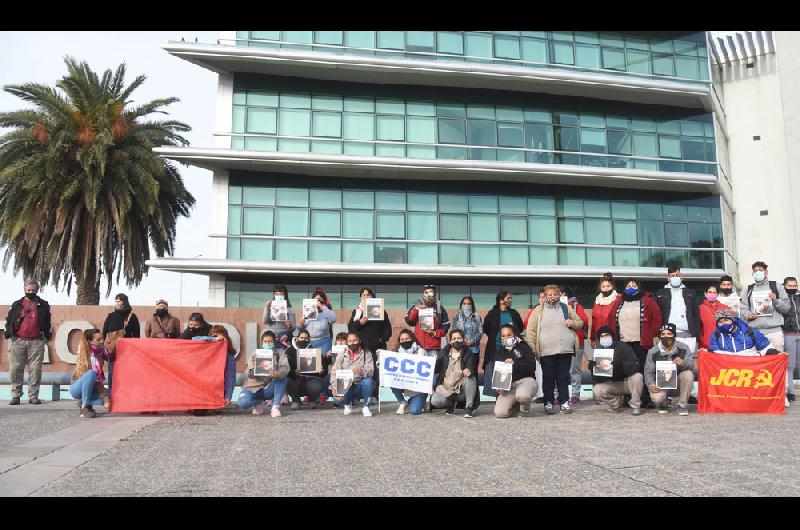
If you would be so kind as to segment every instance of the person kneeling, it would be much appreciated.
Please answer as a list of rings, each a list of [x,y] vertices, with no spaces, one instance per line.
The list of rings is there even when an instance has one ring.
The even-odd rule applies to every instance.
[[[450,331],[450,344],[442,350],[443,354],[438,360],[439,367],[434,372],[444,374],[442,383],[436,387],[435,391],[431,398],[431,406],[438,408],[447,408],[446,414],[454,414],[456,403],[463,400],[466,404],[464,417],[469,418],[473,417],[474,405],[477,388],[477,382],[475,376],[477,368],[478,357],[470,348],[465,346],[463,330],[454,329]]]
[[[267,401],[272,400],[273,404],[271,411],[271,417],[280,417],[281,413],[279,409],[281,401],[287,390],[287,376],[290,370],[288,359],[283,350],[276,347],[276,335],[271,331],[266,331],[262,337],[262,348],[273,352],[273,361],[261,361],[265,364],[259,370],[267,370],[269,376],[255,376],[256,351],[252,353],[248,364],[247,376],[242,385],[242,389],[238,398],[238,405],[243,411],[253,407],[252,415],[262,415]]]
[[[611,374],[610,381],[604,377],[593,376],[594,387],[593,392],[595,399],[600,399],[608,403],[608,412],[620,412],[622,403],[622,395],[630,395],[630,405],[632,409],[632,414],[637,416],[642,414],[641,405],[641,397],[644,386],[643,377],[639,370],[639,362],[635,352],[630,346],[623,342],[616,340],[612,330],[609,326],[603,326],[598,330],[599,346],[606,349],[613,349],[613,358],[611,364]],[[589,369],[593,371],[595,361],[589,361]]]
[[[369,406],[369,400],[372,395],[374,383],[372,377],[374,370],[374,365],[372,354],[363,347],[359,334],[351,331],[347,337],[347,350],[342,354],[338,355],[331,371],[332,378],[331,385],[331,390],[334,395],[334,402],[339,405],[344,405],[344,415],[350,415],[352,411],[352,405],[356,399],[362,398],[364,403],[362,410],[363,416],[367,417],[372,416]],[[335,376],[337,370],[353,370],[353,381],[348,390],[342,395],[336,395],[336,381]]]
[[[428,394],[405,389],[395,388],[391,388],[392,392],[399,404],[396,414],[403,415],[408,407],[410,414],[415,415],[421,414],[424,410]],[[409,329],[403,329],[398,336],[399,345],[398,352],[408,354],[430,356],[434,356],[436,353],[430,353],[420,346],[413,332]],[[434,373],[439,373],[437,368]]]
[[[648,352],[644,372],[645,382],[650,392],[651,399],[658,409],[658,413],[668,413],[668,407],[666,401],[667,397],[679,396],[679,401],[677,407],[680,415],[685,416],[689,414],[687,405],[689,395],[694,382],[694,359],[690,351],[679,346],[676,340],[677,327],[673,324],[663,324],[659,333],[659,340]],[[656,361],[672,361],[677,367],[678,389],[663,389],[657,386]]]
[[[501,348],[496,351],[494,359],[496,363],[504,362],[512,365],[512,383],[509,391],[495,389],[498,393],[494,410],[495,418],[508,418],[515,412],[530,413],[530,404],[538,389],[538,384],[535,378],[536,360],[529,345],[521,339],[513,325],[507,324],[500,328]]]

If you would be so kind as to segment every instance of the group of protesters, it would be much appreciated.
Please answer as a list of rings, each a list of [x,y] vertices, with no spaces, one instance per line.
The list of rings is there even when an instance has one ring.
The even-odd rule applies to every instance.
[[[534,401],[542,403],[545,414],[568,413],[580,406],[584,360],[592,374],[594,398],[612,413],[627,409],[637,417],[648,407],[667,414],[671,398],[679,416],[689,415],[689,404],[696,401],[697,353],[702,350],[738,355],[788,354],[785,407],[794,401],[793,373],[800,355],[800,295],[796,277],[786,277],[781,285],[768,279],[767,265],[759,260],[752,265],[753,283],[738,293],[729,275],[707,286],[702,300],[684,284],[680,267],[668,267],[666,285],[654,293],[646,292],[639,280],[629,279],[620,293],[610,272],[600,278],[590,320],[570,285],[546,285],[539,294],[539,301],[523,318],[514,307],[510,291],[499,291],[494,307],[482,319],[471,296],[464,296],[451,321],[434,285],[424,285],[422,297],[409,307],[397,339],[397,352],[431,357],[435,375],[431,394],[396,388],[391,389],[398,403],[396,414],[420,414],[427,409],[444,409],[450,415],[461,406],[467,419],[473,417],[483,395],[495,398],[494,415],[501,418],[530,413]],[[280,417],[284,404],[297,411],[303,404],[315,408],[330,401],[348,416],[359,399],[363,416],[371,416],[370,404],[378,398],[378,350],[387,350],[393,327],[387,312],[368,319],[367,300],[378,296],[370,287],[361,289],[359,304],[351,313],[346,332],[333,334],[336,314],[323,288],[315,290],[316,317],[297,320],[285,285],[275,285],[273,297],[265,303],[260,347],[274,353],[268,375],[255,375],[256,352],[249,352],[245,377],[237,402],[239,408],[260,416],[269,408],[271,417]],[[101,329],[84,331],[69,391],[79,403],[82,417],[95,417],[94,405],[110,406],[116,343],[121,338],[140,338],[140,323],[125,294],[119,294]],[[13,303],[6,321],[5,334],[10,340],[11,405],[20,405],[25,365],[29,365],[29,404],[42,404],[38,396],[44,347],[51,336],[50,305],[38,296],[39,283],[27,279],[23,298]],[[226,341],[224,404],[231,405],[236,377],[236,350],[225,328],[208,324],[201,313],[192,313],[184,330],[164,299],[156,301],[154,314],[145,322],[145,338]],[[656,362],[672,361],[677,367],[677,389],[662,389],[657,386]],[[320,349],[322,362],[317,373],[304,373],[298,366],[298,351],[309,348]],[[593,349],[613,352],[610,378],[594,374]],[[493,388],[494,363],[511,364],[511,388]],[[353,382],[342,395],[336,395],[336,370],[352,370]],[[289,310],[276,321],[271,304],[284,300]],[[424,309],[433,310],[433,323],[422,324],[419,313]],[[482,336],[487,340],[481,356]],[[104,367],[108,363],[107,382]]]

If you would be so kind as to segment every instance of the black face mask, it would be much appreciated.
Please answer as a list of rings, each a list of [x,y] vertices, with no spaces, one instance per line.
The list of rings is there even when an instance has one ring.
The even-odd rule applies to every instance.
[[[297,341],[296,343],[299,349],[304,349],[308,347],[310,343],[310,341]]]
[[[462,348],[464,344],[463,341],[455,341],[451,343],[452,348],[458,351],[460,351]]]
[[[733,289],[721,288],[719,290],[721,294],[725,295],[723,296],[728,296],[731,294],[732,290]]]
[[[608,297],[613,291],[614,290],[610,290],[608,291],[601,291],[602,296],[604,297]]]
[[[670,348],[674,345],[676,340],[675,337],[663,337],[660,339],[662,343],[666,348]]]
[[[798,289],[786,289],[787,294],[791,296],[795,295],[798,291]]]
[[[202,336],[203,331],[202,328],[188,328],[189,330],[189,334],[194,337],[197,336]]]
[[[30,300],[32,300],[37,297],[36,293],[25,293],[25,297],[29,299]]]
[[[158,309],[156,310],[156,314],[158,317],[162,317],[162,318],[168,314],[168,310],[164,309]]]
[[[408,350],[412,347],[413,343],[413,341],[409,341],[402,341],[399,343],[402,348],[406,350]]]

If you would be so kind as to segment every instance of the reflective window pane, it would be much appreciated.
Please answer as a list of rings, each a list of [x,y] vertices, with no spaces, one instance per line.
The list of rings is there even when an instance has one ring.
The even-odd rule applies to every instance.
[[[348,238],[374,238],[373,224],[374,212],[362,210],[343,210],[343,237]]]
[[[299,208],[275,208],[275,235],[282,236],[308,236],[308,210]]]
[[[468,232],[467,227],[468,223],[466,215],[446,214],[440,214],[439,218],[440,228],[439,226],[440,235],[440,239],[451,239],[464,240],[468,239]]]
[[[246,234],[273,235],[273,208],[244,208],[243,224],[242,231]]]
[[[315,237],[339,237],[341,234],[341,212],[336,210],[312,210],[311,217],[311,235]]]

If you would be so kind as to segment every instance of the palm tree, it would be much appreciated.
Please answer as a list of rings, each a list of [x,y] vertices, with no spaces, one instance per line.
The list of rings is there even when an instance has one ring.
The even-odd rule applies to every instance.
[[[34,108],[0,114],[0,127],[13,129],[0,137],[0,244],[7,247],[2,263],[5,270],[13,259],[13,269],[39,281],[43,285],[65,283],[68,294],[75,281],[78,304],[99,304],[101,275],[105,274],[110,294],[114,272],[118,283],[122,273],[129,288],[139,284],[147,270],[151,244],[157,256],[173,253],[177,218],[188,214],[195,201],[184,186],[180,173],[172,163],[153,154],[152,147],[189,144],[181,134],[192,129],[180,121],[154,121],[146,117],[153,113],[167,114],[161,108],[180,100],[173,97],[133,106],[129,97],[147,78],[141,75],[125,88],[125,65],[104,72],[101,79],[87,64],[65,56],[68,74],[55,84],[58,89],[34,83],[5,86],[4,90],[32,104]]]

